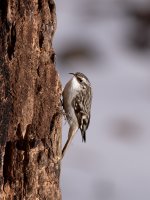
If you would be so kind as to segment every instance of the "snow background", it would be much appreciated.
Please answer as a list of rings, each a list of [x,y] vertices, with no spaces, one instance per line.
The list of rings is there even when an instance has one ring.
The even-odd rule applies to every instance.
[[[67,73],[80,71],[87,75],[93,87],[93,99],[91,121],[87,134],[87,144],[82,143],[81,139],[80,130],[76,135],[71,145],[62,162],[61,175],[61,184],[62,196],[64,200],[150,200],[150,100],[150,48],[137,48],[132,45],[132,36],[136,35],[142,38],[142,32],[138,32],[136,28],[137,20],[129,14],[130,8],[141,9],[148,8],[149,2],[142,0],[125,0],[64,0],[56,1],[57,21],[57,30],[54,39],[54,46],[57,57],[56,65],[63,85],[72,77]],[[68,125],[63,122],[63,145],[67,139]]]

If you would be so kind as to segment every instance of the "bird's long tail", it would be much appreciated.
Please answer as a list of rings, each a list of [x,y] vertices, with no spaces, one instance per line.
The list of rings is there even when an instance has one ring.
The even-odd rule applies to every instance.
[[[66,151],[71,143],[74,136],[77,130],[76,126],[74,129],[74,127],[70,127],[67,141],[64,146],[62,152],[62,159],[64,156]]]
[[[82,142],[86,142],[86,132],[83,132],[81,133],[82,137]]]

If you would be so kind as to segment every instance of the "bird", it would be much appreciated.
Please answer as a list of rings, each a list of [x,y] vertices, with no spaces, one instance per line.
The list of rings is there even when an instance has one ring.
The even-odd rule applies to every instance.
[[[86,142],[86,130],[88,129],[90,121],[91,113],[92,93],[91,84],[89,80],[84,74],[80,72],[75,72],[77,73],[68,73],[74,76],[72,77],[66,84],[62,93],[62,98],[63,96],[62,102],[63,108],[65,112],[66,118],[68,122],[69,126],[68,138],[63,148],[62,153],[62,158],[64,157],[65,153],[78,129],[80,129],[82,138],[82,142]]]

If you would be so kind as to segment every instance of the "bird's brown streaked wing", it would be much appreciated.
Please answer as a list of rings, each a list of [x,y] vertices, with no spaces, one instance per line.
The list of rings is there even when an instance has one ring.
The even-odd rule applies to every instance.
[[[83,99],[83,94],[80,93],[74,98],[72,103],[73,103],[74,110],[78,121],[79,127],[81,131],[83,141],[85,142],[86,140],[86,131],[88,128],[90,120],[90,108],[88,108],[87,104],[86,106],[87,101],[84,97]]]

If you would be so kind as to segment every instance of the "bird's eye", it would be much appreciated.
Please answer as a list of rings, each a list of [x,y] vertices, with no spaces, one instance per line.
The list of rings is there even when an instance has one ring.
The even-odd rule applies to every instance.
[[[83,80],[79,78],[78,79],[78,80],[81,84],[83,81]]]

